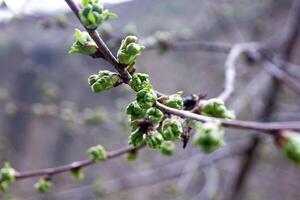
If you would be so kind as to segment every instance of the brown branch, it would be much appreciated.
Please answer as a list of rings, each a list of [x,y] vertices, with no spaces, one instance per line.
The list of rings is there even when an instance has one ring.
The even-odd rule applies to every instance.
[[[300,122],[290,122],[272,123],[268,123],[250,122],[237,120],[227,121],[229,120],[218,119],[219,122],[224,126],[254,130],[267,131],[265,132],[272,133],[279,130],[286,129],[300,130]],[[125,70],[112,54],[99,35],[95,30],[91,30],[87,29],[88,32],[95,41],[98,46],[99,50],[103,53],[105,59],[111,63],[116,69],[120,73],[124,73]],[[157,106],[162,110],[168,113],[174,114],[179,116],[196,120],[201,121],[209,121],[214,118],[199,115],[191,113],[191,112],[174,109],[165,106],[157,102]],[[71,0],[65,0],[79,20],[79,7]],[[121,75],[122,79],[128,79],[123,81],[127,83],[131,78],[127,76],[125,77]]]
[[[62,173],[74,170],[79,168],[83,168],[97,163],[90,159],[86,159],[86,160],[77,161],[72,163],[56,167],[43,169],[30,171],[26,172],[17,172],[16,178],[17,180],[34,177],[44,176],[49,177]],[[129,146],[122,148],[109,152],[108,152],[106,161],[120,156],[128,153],[134,150],[136,150],[144,147],[145,146],[141,146],[137,148],[136,148]]]
[[[155,184],[167,180],[173,179],[185,173],[182,169],[183,169],[186,164],[188,160],[192,160],[197,163],[197,169],[203,169],[226,159],[229,158],[243,155],[247,149],[248,143],[242,142],[238,142],[234,144],[225,147],[219,150],[208,155],[202,154],[192,155],[187,159],[180,160],[160,167],[139,172],[120,178],[115,179],[106,181],[103,186],[105,191],[101,195],[106,195],[117,192],[122,191],[133,188],[137,189],[137,188]],[[63,199],[59,193],[50,194],[50,197],[54,197],[58,196]],[[92,187],[87,186],[88,188]],[[88,193],[91,191],[87,191]]]
[[[291,76],[281,68],[279,67],[274,63],[266,59],[263,62],[264,69],[271,74],[278,80],[285,84],[285,85],[293,91],[298,95],[300,95],[300,83]]]
[[[238,60],[243,53],[248,53],[248,51],[252,50],[257,48],[258,45],[254,43],[240,43],[242,44],[237,44],[232,47],[229,53],[225,62],[225,86],[224,90],[217,98],[221,99],[225,101],[230,98],[230,97],[234,91],[235,82],[236,74],[236,66],[238,62]]]
[[[127,72],[125,68],[127,67],[120,63],[119,63],[117,59],[112,53],[107,46],[98,33],[95,29],[89,29],[85,28],[91,37],[95,42],[97,46],[99,51],[102,53],[104,59],[108,62],[114,66],[114,67],[119,73],[125,83],[128,83],[131,77],[129,73]],[[80,20],[79,13],[80,10],[77,4],[72,0],[65,0],[65,1],[69,6],[78,19]]]
[[[272,135],[276,135],[280,130],[291,130],[300,131],[300,123],[299,121],[291,122],[270,122],[266,123],[262,122],[247,121],[237,120],[229,120],[210,117],[192,113],[188,111],[174,109],[166,106],[158,102],[157,101],[156,105],[159,109],[167,113],[179,116],[183,118],[193,119],[194,120],[202,122],[216,121],[220,123],[220,125],[226,127],[242,129],[253,130],[261,131]]]
[[[192,40],[186,41],[179,41],[181,42],[169,40],[164,43],[164,45],[162,45],[158,42],[157,41],[152,43],[146,43],[142,44],[147,48],[144,50],[151,50],[155,49],[162,48],[165,50],[180,51],[199,51],[199,50],[203,51],[212,52],[225,53],[229,53],[233,45],[224,43],[220,43],[203,41],[190,41]]]

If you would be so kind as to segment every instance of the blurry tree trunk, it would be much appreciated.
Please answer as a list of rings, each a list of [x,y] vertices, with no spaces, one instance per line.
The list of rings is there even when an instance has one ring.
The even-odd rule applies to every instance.
[[[24,143],[26,136],[28,133],[28,126],[31,117],[29,112],[16,112],[16,113],[6,118],[6,122],[4,123],[6,127],[5,133],[9,143],[13,148],[17,154],[22,152],[24,149]],[[16,80],[12,81],[12,87],[15,91],[14,99],[18,102],[31,103],[37,98],[37,91],[35,85],[35,81],[37,77],[36,72],[29,68],[21,68],[20,73],[16,75]],[[13,162],[19,162],[18,156],[14,155],[15,156],[9,155],[13,152],[8,152],[6,155],[10,158],[18,159]]]

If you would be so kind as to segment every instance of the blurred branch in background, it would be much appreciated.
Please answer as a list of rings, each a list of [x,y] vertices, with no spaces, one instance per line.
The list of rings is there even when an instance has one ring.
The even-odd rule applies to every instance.
[[[286,27],[283,31],[284,36],[281,40],[277,41],[272,41],[276,44],[280,44],[281,48],[277,50],[281,51],[280,57],[289,62],[291,58],[293,50],[295,49],[295,45],[298,38],[298,34],[300,27],[300,0],[295,0],[292,6],[289,18]],[[261,143],[261,137],[258,133],[253,139],[253,143],[250,148],[249,148],[243,163],[240,168],[240,170],[234,183],[232,189],[228,194],[230,194],[224,199],[233,200],[242,198],[242,192],[247,182],[248,177],[252,170],[253,166],[256,162],[255,158],[257,158],[258,148]],[[283,77],[279,78],[275,76],[272,81],[267,87],[269,92],[266,98],[264,107],[260,110],[262,111],[257,114],[257,119],[264,121],[269,121],[275,109],[275,104],[277,103],[279,91],[282,83]],[[272,69],[279,69],[285,66],[280,66]],[[298,87],[296,87],[297,94],[299,92]],[[270,67],[274,65],[268,65]]]

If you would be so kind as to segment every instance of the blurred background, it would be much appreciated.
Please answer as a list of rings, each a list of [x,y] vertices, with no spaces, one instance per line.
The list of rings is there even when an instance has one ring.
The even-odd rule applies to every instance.
[[[124,85],[99,94],[93,94],[87,82],[88,76],[96,73],[101,69],[113,70],[110,65],[102,60],[80,55],[69,55],[68,51],[74,40],[74,27],[84,30],[62,0],[37,1],[23,0],[7,0],[1,5],[0,20],[0,164],[8,160],[16,170],[24,171],[57,166],[86,158],[85,149],[99,143],[111,150],[127,145],[127,138],[130,132],[127,126],[127,118],[124,112],[127,105],[134,97],[128,88]],[[0,199],[21,200],[33,200],[44,199],[48,200],[69,199],[79,200],[96,199],[112,200],[117,199],[222,199],[228,196],[234,191],[236,180],[245,157],[243,149],[251,143],[254,133],[226,129],[226,146],[209,155],[205,155],[198,149],[189,144],[186,149],[182,149],[180,142],[173,157],[165,157],[155,150],[144,149],[140,151],[137,161],[127,162],[126,157],[118,158],[85,169],[85,179],[81,182],[74,181],[68,172],[54,177],[52,191],[45,195],[40,195],[33,188],[36,178],[19,181],[13,184],[9,193],[0,195]],[[122,1],[107,1],[106,7],[120,17],[105,24],[99,30],[115,54],[121,41],[107,36],[111,34],[124,37],[129,34],[134,33],[145,41],[153,39],[158,32],[166,34],[175,41],[207,41],[234,44],[239,42],[264,41],[285,26],[292,0],[142,0]],[[158,48],[145,51],[139,58],[136,66],[138,71],[148,73],[155,88],[160,91],[169,94],[184,90],[184,95],[197,94],[207,94],[207,97],[214,97],[220,93],[224,86],[224,64],[227,54],[194,50],[175,51]],[[285,159],[270,138],[264,138],[256,150],[252,167],[244,181],[237,184],[240,188],[239,199],[253,200],[264,199],[300,199],[299,169]],[[271,77],[262,70],[261,66],[254,66],[244,62],[240,62],[237,69],[238,74],[235,95],[226,103],[230,108],[235,110],[239,119],[254,120],[263,106],[268,84]],[[274,121],[300,120],[298,99],[290,90],[282,88],[279,93],[278,100],[270,118]],[[291,62],[300,64],[299,48],[295,49]],[[299,68],[290,66],[294,75],[300,75]]]

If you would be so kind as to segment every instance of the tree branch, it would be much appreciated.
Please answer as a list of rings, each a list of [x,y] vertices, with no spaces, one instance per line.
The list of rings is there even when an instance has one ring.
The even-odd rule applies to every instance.
[[[102,54],[104,59],[108,62],[114,66],[114,67],[119,73],[125,83],[128,83],[131,77],[129,73],[125,70],[126,66],[125,66],[118,62],[117,58],[115,57],[114,56],[107,46],[98,33],[95,29],[89,29],[85,28],[91,37],[95,42],[98,48],[98,49]],[[69,6],[78,19],[80,20],[79,13],[80,10],[77,4],[72,0],[65,0],[65,1]]]
[[[56,167],[30,171],[26,172],[17,172],[16,178],[17,180],[34,177],[43,176],[48,176],[50,177],[54,175],[74,170],[79,168],[83,168],[97,163],[90,159],[86,159],[86,160],[77,161],[72,163]],[[131,146],[129,146],[112,151],[107,153],[107,159],[105,160],[109,160],[120,156],[128,153],[134,150],[137,150],[144,147],[143,144],[141,147],[135,148]]]

